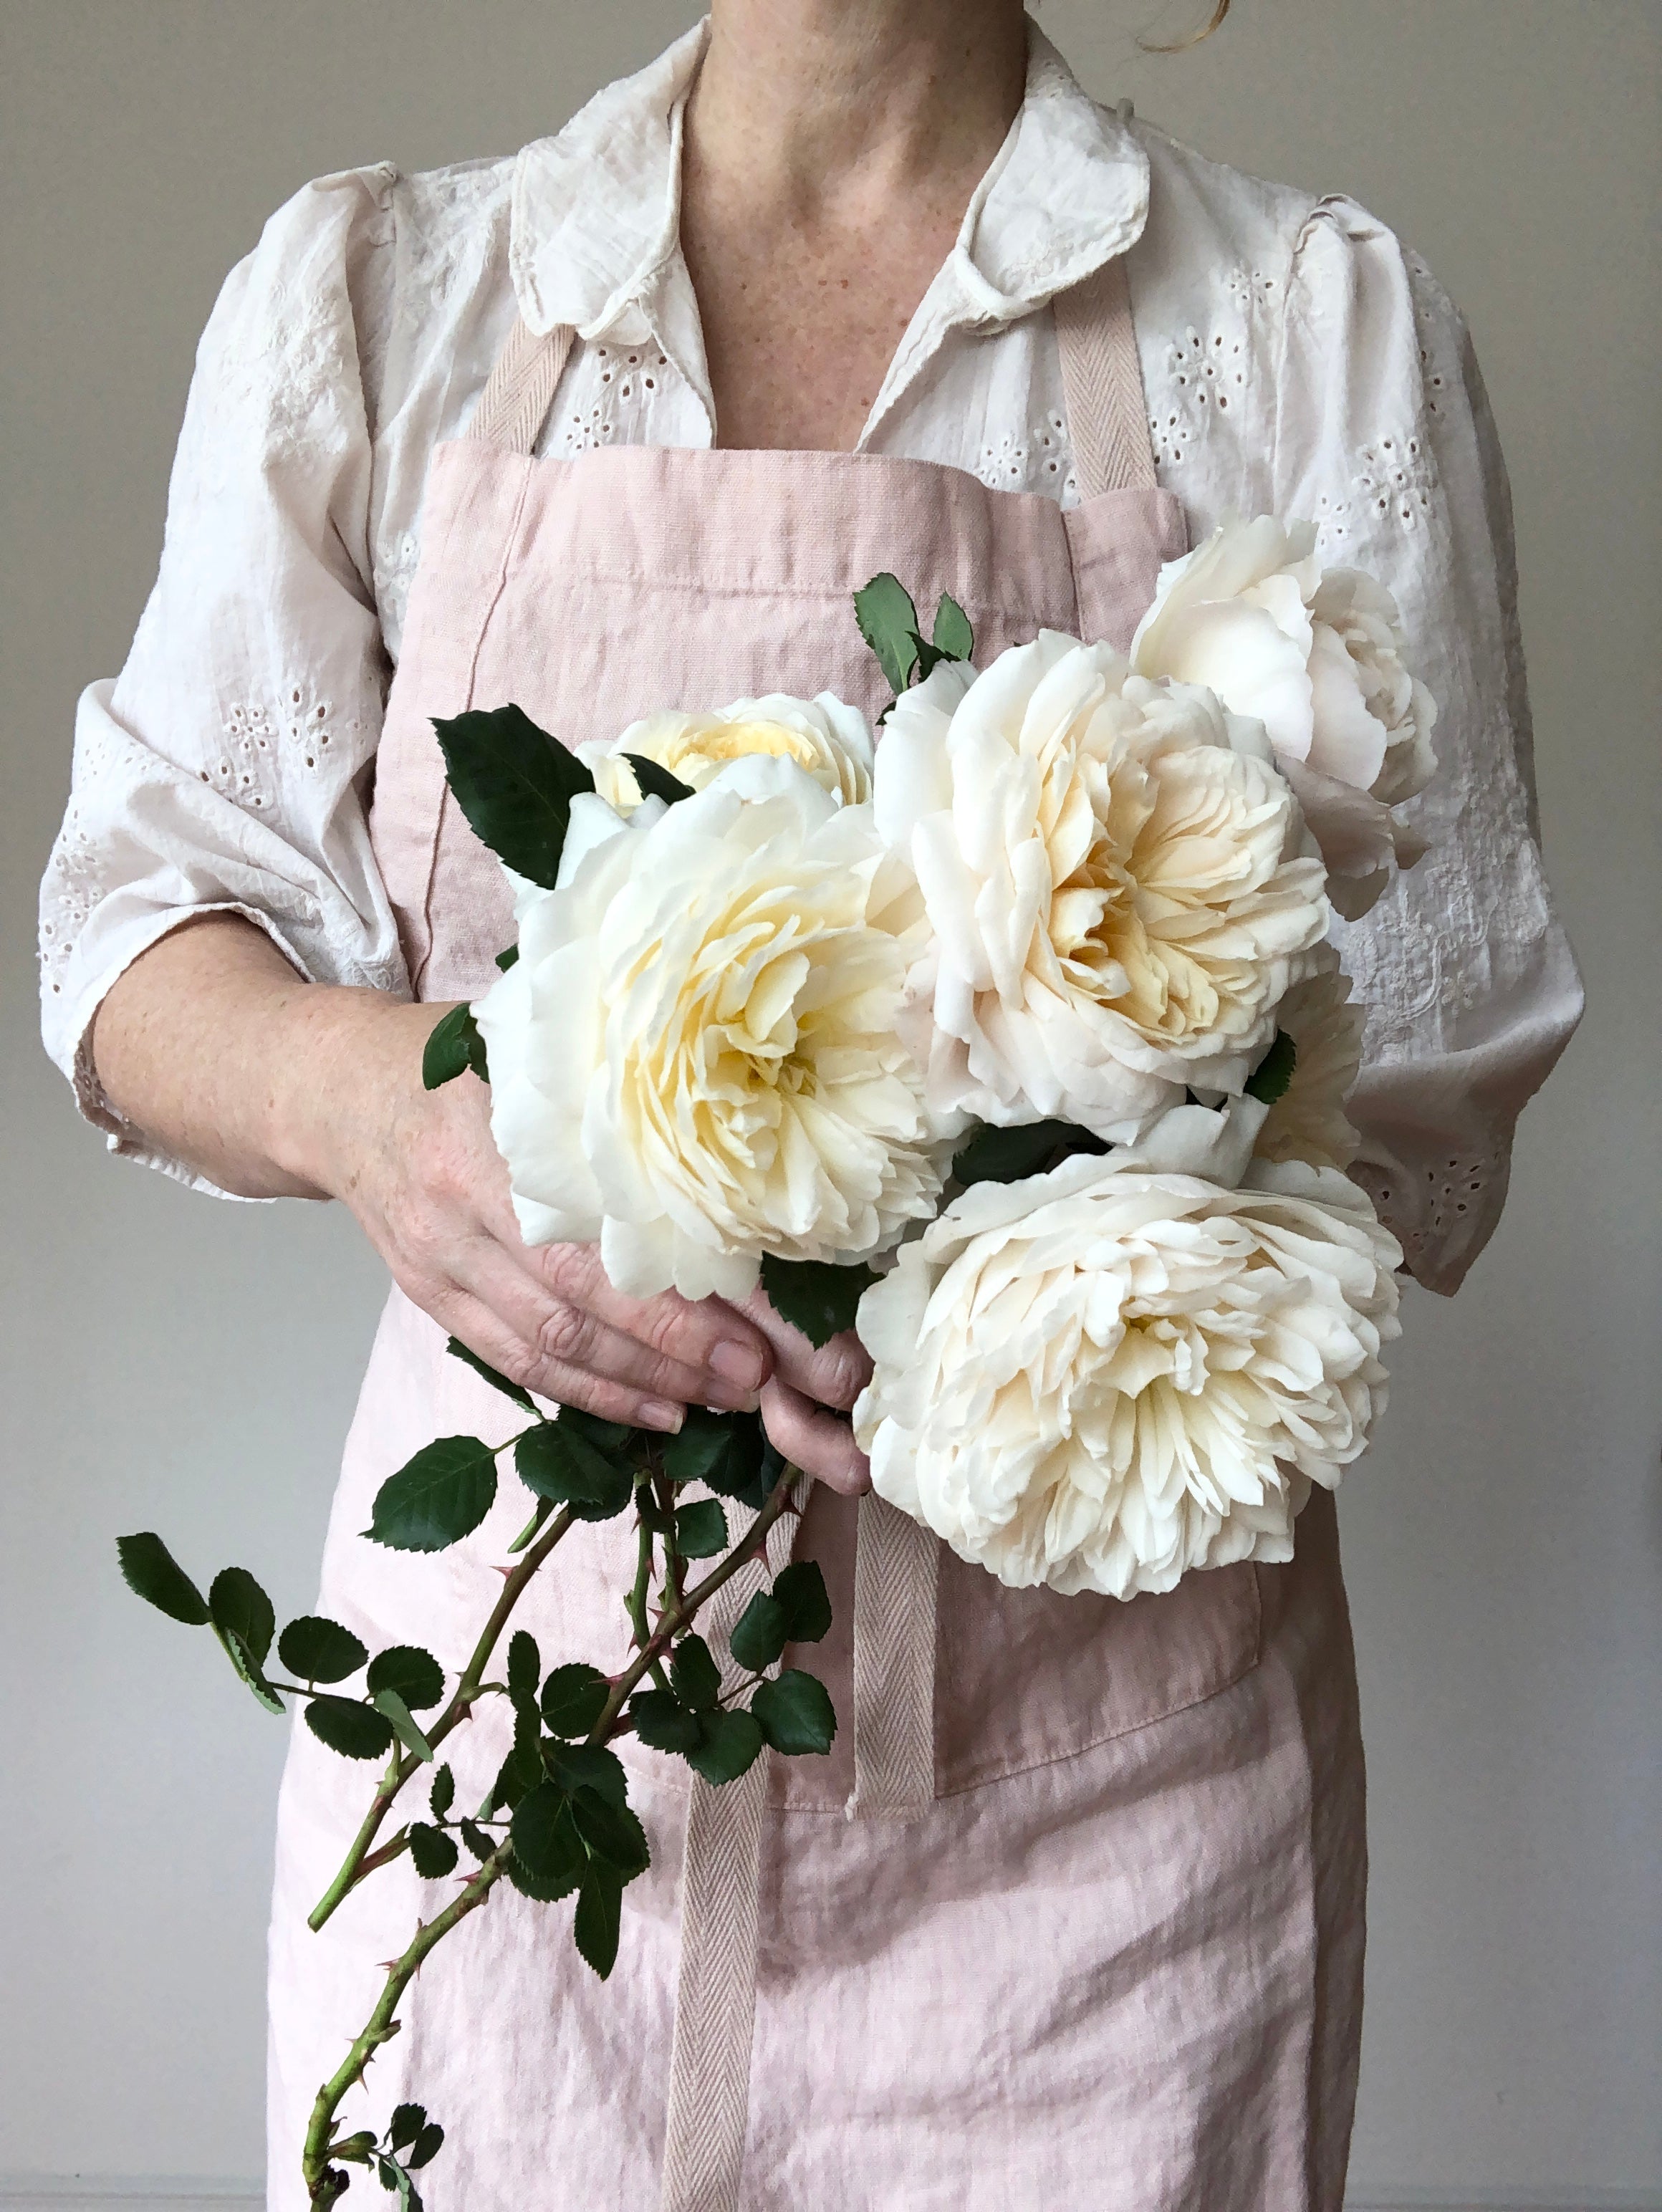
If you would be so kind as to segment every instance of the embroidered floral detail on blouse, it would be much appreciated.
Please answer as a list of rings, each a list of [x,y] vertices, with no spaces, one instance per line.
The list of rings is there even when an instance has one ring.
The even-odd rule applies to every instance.
[[[1039,491],[1057,498],[1064,507],[1078,504],[1079,490],[1074,471],[1072,447],[1065,416],[1058,410],[1049,410],[1026,433],[1009,431],[982,446],[976,459],[975,473],[989,488],[1006,490]]]
[[[1240,414],[1251,396],[1253,362],[1263,354],[1263,345],[1254,338],[1264,319],[1278,313],[1282,289],[1279,280],[1256,269],[1237,268],[1230,273],[1216,298],[1215,310],[1203,328],[1190,323],[1163,349],[1163,375],[1150,390],[1150,430],[1157,466],[1178,467],[1214,422]]]
[[[551,417],[542,450],[570,455],[615,442],[626,444],[642,441],[630,434],[630,424],[645,415],[671,371],[666,356],[653,345],[630,347],[597,345],[586,349],[579,362],[575,384],[578,404]]]

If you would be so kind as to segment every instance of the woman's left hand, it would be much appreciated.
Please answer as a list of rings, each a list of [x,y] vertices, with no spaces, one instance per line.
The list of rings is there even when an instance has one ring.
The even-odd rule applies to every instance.
[[[794,1464],[839,1493],[855,1497],[870,1488],[869,1461],[856,1445],[848,1414],[872,1373],[872,1362],[853,1331],[842,1333],[819,1348],[776,1313],[760,1287],[737,1309],[767,1336],[775,1355],[775,1371],[761,1389],[760,1409],[767,1434],[776,1449]]]

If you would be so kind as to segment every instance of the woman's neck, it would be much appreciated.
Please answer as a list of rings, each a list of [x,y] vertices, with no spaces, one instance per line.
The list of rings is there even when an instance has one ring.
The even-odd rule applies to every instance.
[[[709,40],[687,109],[684,150],[682,241],[700,304],[721,445],[840,447],[854,443],[907,322],[954,241],[969,200],[1020,107],[1026,80],[1026,23],[1018,0],[713,0]]]

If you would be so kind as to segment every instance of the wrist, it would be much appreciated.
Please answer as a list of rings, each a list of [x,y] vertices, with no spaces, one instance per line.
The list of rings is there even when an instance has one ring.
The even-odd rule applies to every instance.
[[[321,1197],[348,1200],[360,1176],[365,1147],[377,1127],[397,1117],[405,1093],[419,1090],[421,1058],[425,1036],[441,1010],[398,1001],[369,988],[301,986],[273,1013],[265,1148],[283,1173]]]

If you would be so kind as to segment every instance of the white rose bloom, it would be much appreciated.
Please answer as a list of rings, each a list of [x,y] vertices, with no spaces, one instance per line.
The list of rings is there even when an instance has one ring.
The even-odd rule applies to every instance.
[[[1129,1595],[1170,1589],[1189,1570],[1292,1556],[1292,1524],[1314,1483],[1330,1488],[1364,1448],[1386,1394],[1380,1346],[1397,1334],[1397,1248],[1361,1194],[1335,1171],[1257,1164],[1239,1192],[1121,1154],[1074,1159],[1023,1184],[978,1184],[958,1198],[861,1300],[858,1331],[877,1364],[854,1414],[876,1491],[1009,1585]]]
[[[921,924],[916,887],[874,836],[868,808],[842,807],[792,762],[752,758],[734,764],[704,793],[669,807],[648,799],[626,823],[597,795],[575,801],[557,889],[519,888],[520,958],[474,1008],[490,1062],[493,1135],[509,1168],[517,1217],[529,1243],[597,1240],[610,1280],[626,1294],[745,1297],[755,1285],[763,1254],[834,1261],[870,1256],[934,1209],[942,1177],[923,1106],[922,1078],[894,1033],[911,940]]]
[[[1347,1170],[1356,1157],[1361,1138],[1343,1109],[1361,1069],[1366,1011],[1350,999],[1351,982],[1342,971],[1336,949],[1326,946],[1318,971],[1292,987],[1277,1012],[1278,1027],[1290,1036],[1297,1051],[1294,1073],[1287,1091],[1271,1106],[1256,1141],[1257,1156],[1273,1162],[1303,1161],[1313,1166]]]
[[[1315,556],[1312,525],[1228,520],[1193,552],[1162,569],[1156,597],[1133,640],[1130,661],[1140,673],[1208,686],[1233,711],[1262,720],[1330,871],[1330,895],[1339,911],[1353,920],[1374,902],[1395,866],[1411,865],[1425,848],[1417,835],[1393,821],[1389,809],[1423,790],[1437,765],[1429,738],[1437,711],[1430,695],[1406,665],[1407,646],[1395,600],[1376,580],[1352,568],[1322,569]]]
[[[594,740],[578,747],[578,757],[594,775],[598,793],[624,815],[641,804],[642,793],[625,756],[631,753],[658,763],[696,791],[703,789],[724,767],[740,757],[760,756],[792,760],[834,798],[845,804],[861,804],[870,799],[874,747],[869,726],[861,711],[825,691],[809,702],[782,694],[740,701],[709,714],[661,712],[634,723],[611,744]]]
[[[983,673],[946,665],[896,702],[878,752],[873,801],[880,833],[910,860],[925,900],[934,940],[910,976],[907,1033],[928,1071],[931,1108],[1002,1125],[1058,1115],[1111,1139],[1132,1137],[1188,1086],[1237,1091],[1275,1031],[1275,1006],[1325,932],[1328,911],[1319,862],[1299,857],[1305,836],[1299,811],[1257,726],[1227,716],[1208,691],[1129,676],[1123,655],[1048,631],[1000,656]]]

